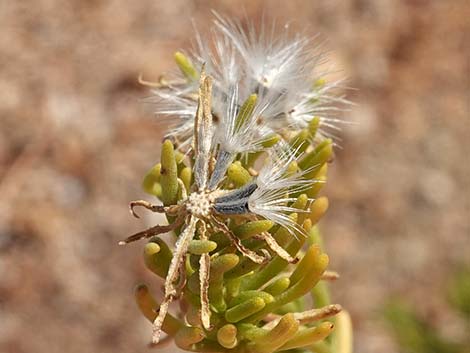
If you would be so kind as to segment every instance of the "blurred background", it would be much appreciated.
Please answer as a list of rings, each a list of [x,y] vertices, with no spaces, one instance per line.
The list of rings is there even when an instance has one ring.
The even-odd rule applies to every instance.
[[[156,290],[159,286],[144,267],[141,257],[142,244],[117,247],[117,241],[153,222],[150,218],[139,222],[128,214],[128,201],[145,197],[139,186],[144,173],[158,160],[162,130],[149,105],[142,102],[149,92],[136,81],[140,72],[150,81],[173,67],[173,51],[188,47],[192,35],[191,18],[204,30],[211,18],[210,9],[240,17],[245,13],[256,21],[263,13],[313,35],[319,33],[331,52],[331,61],[349,78],[348,85],[357,89],[347,94],[356,104],[345,116],[358,124],[347,126],[324,194],[330,198],[330,211],[320,224],[332,263],[330,267],[343,275],[332,287],[334,301],[343,304],[351,313],[355,328],[355,351],[363,353],[411,352],[399,328],[406,324],[395,300],[402,301],[430,335],[451,344],[465,340],[470,330],[462,310],[456,310],[448,294],[455,286],[455,275],[470,264],[470,219],[469,30],[470,7],[468,1],[382,0],[279,1],[139,0],[62,1],[56,0],[0,1],[0,351],[12,353],[145,352],[150,338],[150,324],[140,315],[133,301],[133,286],[140,282],[149,281]],[[468,291],[468,277],[457,285]],[[420,346],[412,352],[435,351]]]

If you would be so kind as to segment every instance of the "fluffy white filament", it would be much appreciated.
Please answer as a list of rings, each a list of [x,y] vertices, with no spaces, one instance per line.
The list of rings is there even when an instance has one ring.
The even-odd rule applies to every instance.
[[[239,89],[238,86],[234,86],[229,89],[229,94],[225,112],[221,119],[221,123],[220,127],[216,133],[218,143],[222,149],[232,154],[258,151],[262,149],[262,143],[266,138],[266,130],[261,127],[263,126],[257,126],[257,116],[262,115],[262,109],[255,109],[253,113],[252,112],[243,123],[237,126],[237,118],[240,111]]]
[[[212,108],[214,115],[223,119],[224,125],[216,125],[216,135],[224,137],[228,147],[236,145],[247,151],[259,142],[258,134],[249,133],[242,138],[242,133],[229,135],[230,139],[225,139],[227,129],[231,129],[233,109],[242,105],[244,100],[251,94],[258,94],[257,109],[254,113],[258,122],[262,123],[262,128],[255,126],[247,126],[246,133],[253,129],[276,132],[304,128],[314,116],[318,116],[320,120],[319,136],[335,138],[335,131],[342,122],[338,117],[342,111],[341,107],[350,103],[336,93],[342,81],[334,81],[318,85],[319,79],[328,74],[320,68],[326,60],[326,56],[319,49],[314,47],[312,39],[298,34],[292,36],[287,25],[281,28],[274,23],[268,24],[263,21],[258,29],[249,20],[245,26],[238,22],[214,13],[215,17],[209,39],[205,39],[196,31],[196,38],[193,50],[187,54],[197,71],[205,63],[207,74],[213,78],[213,91]],[[198,99],[187,98],[192,94],[197,94],[197,80],[187,80],[181,74],[174,80],[179,84],[167,86],[154,90],[157,103],[156,115],[173,117],[173,121],[165,120],[170,123],[171,130],[168,135],[175,138],[183,148],[191,146],[191,130]]]
[[[301,234],[304,232],[300,226],[288,216],[294,212],[306,212],[291,206],[290,205],[298,198],[288,196],[303,191],[317,181],[302,178],[310,170],[289,173],[288,169],[291,164],[296,158],[296,151],[292,150],[289,146],[283,143],[279,143],[270,150],[268,163],[262,168],[256,181],[258,188],[249,196],[248,205],[250,211],[286,228],[292,235]]]

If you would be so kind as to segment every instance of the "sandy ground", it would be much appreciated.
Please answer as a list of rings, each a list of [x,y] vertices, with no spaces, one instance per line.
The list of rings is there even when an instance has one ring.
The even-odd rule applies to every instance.
[[[148,92],[135,82],[140,71],[151,80],[172,67],[172,52],[189,44],[192,17],[204,28],[212,9],[240,16],[245,10],[249,17],[258,18],[262,12],[312,34],[320,33],[331,53],[332,62],[349,78],[349,98],[358,103],[345,116],[358,124],[346,127],[325,195],[330,196],[330,212],[321,223],[333,267],[343,275],[333,288],[334,299],[351,311],[355,326],[356,353],[399,352],[378,313],[389,296],[398,296],[412,303],[425,318],[448,336],[462,335],[458,317],[448,311],[443,297],[447,281],[457,265],[469,261],[470,248],[469,86],[469,6],[465,0],[443,1],[344,0],[319,1],[122,1],[2,0],[0,10],[0,351],[14,353],[145,352],[150,332],[149,324],[140,316],[133,302],[132,287],[140,281],[149,281],[159,288],[144,268],[140,256],[141,244],[118,248],[116,241],[146,226],[128,215],[127,201],[145,196],[139,189],[142,174],[158,159],[162,128],[152,115],[152,107],[141,102]]]

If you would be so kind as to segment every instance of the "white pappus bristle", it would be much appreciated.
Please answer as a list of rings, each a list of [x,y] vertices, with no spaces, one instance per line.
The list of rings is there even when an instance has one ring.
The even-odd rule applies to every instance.
[[[250,196],[248,201],[248,205],[250,212],[257,214],[284,227],[292,234],[303,234],[302,228],[294,221],[288,215],[293,212],[304,212],[306,211],[290,206],[297,198],[289,196],[295,193],[302,192],[312,185],[316,180],[305,179],[304,176],[310,170],[289,173],[288,169],[290,165],[296,158],[296,151],[291,149],[286,143],[279,143],[270,150],[268,163],[262,168],[256,180],[257,188]]]

